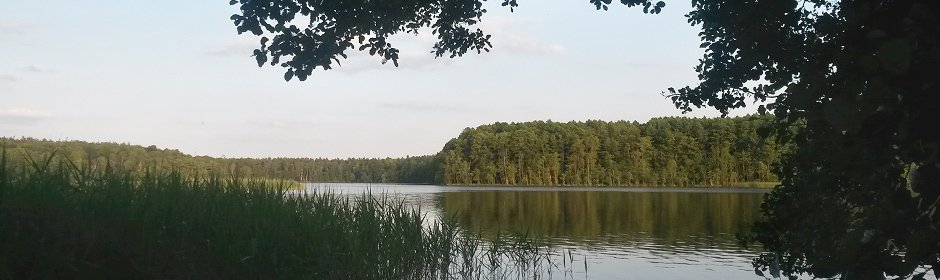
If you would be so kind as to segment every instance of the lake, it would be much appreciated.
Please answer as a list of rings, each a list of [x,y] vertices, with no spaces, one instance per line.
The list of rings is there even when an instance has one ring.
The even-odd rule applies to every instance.
[[[412,185],[318,183],[305,185],[307,191],[324,191],[352,195],[371,192],[373,196],[404,202],[432,218],[444,216],[453,217],[464,230],[483,235],[502,233],[524,232],[543,240],[556,252],[570,253],[574,260],[573,265],[552,275],[554,279],[763,279],[754,274],[750,261],[758,252],[737,246],[735,234],[748,229],[752,221],[759,216],[759,207],[765,190],[749,189],[604,188],[568,187],[468,187]]]

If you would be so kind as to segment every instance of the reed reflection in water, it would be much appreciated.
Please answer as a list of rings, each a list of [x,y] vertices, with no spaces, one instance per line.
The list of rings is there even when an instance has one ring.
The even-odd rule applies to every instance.
[[[764,191],[749,189],[672,189],[650,188],[469,187],[421,185],[347,184],[308,184],[307,191],[322,191],[360,195],[371,192],[378,199],[399,200],[418,209],[430,220],[444,216],[453,217],[464,230],[493,237],[498,232],[504,235],[523,232],[543,240],[557,254],[573,253],[574,265],[570,262],[554,275],[541,275],[548,279],[763,279],[754,274],[750,261],[758,252],[739,247],[734,235],[748,229],[753,220],[759,216],[759,207]]]
[[[734,234],[747,230],[758,216],[762,193],[568,191],[464,191],[441,193],[439,197],[443,214],[456,218],[461,227],[487,235],[511,232],[524,232],[542,238],[558,249],[571,250],[589,260],[590,268],[584,272],[591,272],[595,279],[706,279],[720,276],[729,279],[755,279],[749,260],[758,252],[739,247]]]

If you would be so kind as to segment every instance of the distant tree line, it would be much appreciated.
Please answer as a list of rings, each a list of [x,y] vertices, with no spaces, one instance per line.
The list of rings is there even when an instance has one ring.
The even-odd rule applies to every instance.
[[[409,183],[433,183],[435,166],[434,156],[423,156],[399,158],[362,158],[340,159],[306,158],[216,158],[204,156],[191,156],[176,150],[158,148],[154,146],[145,147],[136,145],[109,143],[92,143],[80,141],[58,141],[30,138],[0,138],[0,144],[5,146],[10,160],[38,161],[54,153],[59,156],[64,156],[76,164],[103,168],[107,166],[143,170],[150,168],[178,170],[188,175],[233,175],[294,180],[304,182]]]
[[[746,182],[777,181],[771,170],[784,150],[773,140],[758,136],[758,130],[770,119],[755,116],[732,118],[697,119],[677,117],[655,118],[645,123],[592,121],[563,123],[548,121],[520,123],[497,123],[466,129],[456,138],[449,141],[440,153],[433,155],[398,158],[361,158],[339,159],[307,158],[218,158],[188,155],[176,150],[111,143],[92,143],[80,141],[59,141],[30,138],[0,138],[11,160],[37,161],[52,153],[69,158],[75,163],[100,168],[108,166],[143,170],[149,168],[175,169],[193,175],[233,175],[285,179],[307,182],[406,183],[432,183],[452,185],[494,184],[509,185],[689,186],[696,185],[714,186]]]
[[[446,144],[442,152],[442,184],[558,185],[657,186],[725,185],[743,182],[759,182],[778,181],[772,171],[784,149],[772,139],[760,137],[757,131],[768,123],[770,117],[746,116],[733,118],[689,118],[677,117],[655,118],[645,123],[620,121],[616,122],[595,121],[562,123],[549,121],[518,123],[498,123],[465,129],[459,136]]]

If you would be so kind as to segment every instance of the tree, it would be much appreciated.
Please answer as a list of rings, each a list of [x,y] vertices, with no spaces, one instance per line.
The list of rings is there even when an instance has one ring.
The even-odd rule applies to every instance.
[[[688,111],[693,107],[712,106],[726,113],[729,109],[746,106],[747,100],[772,101],[759,111],[770,110],[776,117],[775,129],[780,139],[794,142],[796,150],[785,159],[780,174],[784,182],[769,195],[762,208],[763,217],[745,241],[760,241],[769,251],[754,262],[759,268],[780,269],[788,276],[806,271],[820,277],[841,276],[854,279],[875,279],[891,276],[924,275],[914,270],[920,266],[940,273],[940,215],[937,211],[940,191],[940,151],[934,111],[939,101],[936,65],[940,64],[939,33],[940,2],[934,1],[695,1],[694,11],[688,15],[690,22],[702,26],[701,37],[707,52],[697,68],[701,82],[696,86],[669,90],[670,96],[679,108]]]
[[[768,251],[754,262],[758,269],[792,275],[807,272],[817,276],[862,279],[917,275],[915,268],[926,267],[940,274],[940,138],[935,109],[939,103],[936,65],[940,65],[940,1],[928,0],[778,0],[772,1],[694,0],[688,22],[702,27],[700,34],[706,52],[697,68],[699,85],[669,89],[665,94],[683,111],[708,106],[724,112],[759,101],[758,112],[774,114],[776,124],[765,132],[774,132],[777,139],[796,145],[776,171],[783,181],[767,198],[762,207],[763,217],[744,241],[759,241]],[[430,27],[440,40],[433,48],[436,55],[460,56],[470,51],[488,51],[490,36],[472,27],[485,13],[481,0],[325,1],[231,1],[240,4],[241,13],[232,17],[239,31],[264,35],[255,56],[260,66],[268,61],[286,68],[285,79],[305,79],[315,67],[328,68],[353,47],[397,64],[398,50],[387,44],[385,38],[398,32],[416,32],[422,27]],[[621,0],[628,6],[644,5],[644,12],[657,13],[665,4],[642,0]],[[611,0],[588,0],[599,9],[606,9]],[[311,24],[299,28],[290,23],[300,17]],[[517,7],[516,0],[503,0],[503,6]]]
[[[782,148],[772,143],[764,143],[759,150],[751,137],[757,134],[757,124],[770,122],[770,117],[747,116],[721,119],[655,118],[644,124],[637,123],[593,121],[560,123],[550,122],[498,123],[465,129],[458,137],[449,141],[439,154],[447,158],[460,158],[469,163],[470,184],[540,185],[578,185],[637,186],[666,185],[670,186],[711,185],[725,186],[737,182],[766,182],[778,179],[764,169],[779,164],[778,157],[754,157],[752,152],[759,151],[761,155],[776,154]],[[454,160],[445,160],[441,168],[453,174],[464,163]],[[732,126],[740,129],[738,133],[731,131]],[[452,179],[444,184],[459,184]],[[733,145],[744,142],[748,145]]]
[[[239,5],[240,13],[231,16],[239,34],[247,32],[260,36],[260,47],[253,52],[259,67],[267,63],[287,68],[284,77],[288,81],[295,77],[302,81],[309,77],[316,68],[331,69],[334,62],[340,65],[340,58],[346,58],[348,50],[368,51],[370,55],[382,57],[382,64],[389,61],[398,66],[399,50],[387,42],[389,37],[400,32],[417,34],[423,28],[430,28],[439,40],[432,48],[437,57],[448,55],[452,58],[473,51],[480,53],[492,47],[489,35],[473,25],[479,22],[487,10],[483,8],[483,0],[423,0],[377,1],[362,0],[342,1],[329,0],[325,1],[280,1],[230,0],[230,5]],[[658,13],[666,4],[647,0],[620,0],[627,6],[642,5],[646,13]],[[588,0],[599,9],[607,10],[611,0]],[[517,7],[517,0],[502,0],[502,6]]]

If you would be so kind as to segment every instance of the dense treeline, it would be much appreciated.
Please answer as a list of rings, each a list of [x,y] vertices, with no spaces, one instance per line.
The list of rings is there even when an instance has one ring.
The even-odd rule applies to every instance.
[[[0,138],[0,142],[6,145],[11,161],[28,161],[32,158],[37,160],[54,152],[71,160],[77,164],[91,163],[98,166],[109,164],[135,169],[152,168],[159,168],[176,170],[188,175],[237,175],[245,177],[259,177],[285,179],[307,182],[410,183],[433,183],[435,166],[434,156],[423,156],[399,158],[310,159],[306,158],[216,158],[204,156],[191,156],[176,150],[160,149],[155,146],[146,147],[126,144],[106,143],[92,143],[80,141],[57,141],[28,138]]]
[[[562,123],[546,121],[520,123],[498,123],[465,129],[458,137],[448,142],[442,152],[442,184],[560,185],[661,186],[725,185],[743,182],[758,182],[777,181],[772,169],[783,150],[774,140],[760,137],[757,131],[770,119],[757,116],[703,119],[673,117],[652,119],[648,123],[591,121]]]
[[[773,139],[763,139],[756,131],[770,119],[755,116],[732,118],[697,119],[680,117],[656,118],[646,123],[593,121],[560,123],[548,121],[520,123],[498,123],[465,129],[458,137],[449,141],[438,155],[397,158],[312,159],[308,158],[217,158],[190,155],[174,150],[125,144],[58,141],[28,138],[0,138],[11,154],[11,160],[26,160],[55,152],[79,163],[109,164],[135,168],[166,168],[197,175],[210,173],[295,180],[305,182],[408,183],[433,183],[455,185],[488,184],[515,185],[562,185],[659,186],[726,185],[744,182],[768,182],[777,180],[771,171],[782,151]]]

